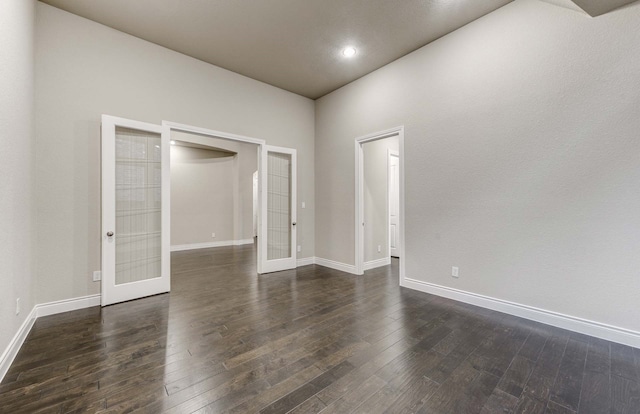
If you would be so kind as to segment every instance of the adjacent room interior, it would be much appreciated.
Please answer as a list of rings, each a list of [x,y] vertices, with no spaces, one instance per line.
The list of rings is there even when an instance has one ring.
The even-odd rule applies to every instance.
[[[640,116],[640,2],[629,0],[506,0],[398,1],[210,2],[95,0],[2,0],[0,10],[0,131],[7,144],[0,157],[0,412],[258,412],[609,413],[638,412],[640,405],[640,195]]]
[[[172,133],[171,156],[171,251],[190,250],[198,248],[254,244],[254,239],[257,235],[256,220],[257,213],[254,208],[254,176],[258,167],[258,149],[256,145],[229,141],[207,137],[203,139],[192,134]]]
[[[171,198],[170,208],[171,252],[182,252],[173,254],[173,263],[180,258],[184,260],[185,265],[171,269],[174,279],[184,273],[191,274],[198,270],[198,262],[205,263],[202,283],[217,284],[219,274],[211,271],[211,266],[226,266],[231,261],[256,273],[258,222],[258,145],[176,131],[172,131],[170,144]],[[242,261],[236,260],[239,255],[244,256]]]
[[[367,142],[362,145],[363,161],[362,175],[363,183],[362,203],[363,213],[363,241],[362,250],[364,271],[383,266],[390,265],[393,258],[399,260],[401,255],[400,236],[400,177],[399,140],[398,135]]]

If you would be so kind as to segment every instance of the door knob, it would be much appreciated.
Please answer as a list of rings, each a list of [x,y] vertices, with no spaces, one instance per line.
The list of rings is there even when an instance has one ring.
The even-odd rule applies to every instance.
[[[106,233],[107,237],[111,237],[115,234],[111,231],[110,231]]]

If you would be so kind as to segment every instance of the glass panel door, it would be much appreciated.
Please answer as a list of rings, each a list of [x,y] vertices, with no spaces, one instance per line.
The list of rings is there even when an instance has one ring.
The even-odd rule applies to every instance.
[[[161,134],[116,127],[116,186],[115,190],[116,196],[116,270],[115,281],[116,285],[154,278],[161,276]]]
[[[267,157],[267,174],[268,178],[267,193],[267,220],[268,224],[267,233],[267,260],[290,258],[292,253],[291,244],[292,223],[291,216],[291,155],[273,152],[269,151]]]
[[[265,273],[296,268],[296,151],[292,149],[264,145],[261,166],[262,170],[263,188],[265,192],[266,198],[263,208],[263,215],[261,235],[263,242],[259,243],[262,250],[261,261],[261,273]]]
[[[103,231],[102,254],[102,306],[169,291],[170,286],[169,219],[169,143],[168,134],[162,134],[162,126],[103,115],[102,124],[102,223]]]

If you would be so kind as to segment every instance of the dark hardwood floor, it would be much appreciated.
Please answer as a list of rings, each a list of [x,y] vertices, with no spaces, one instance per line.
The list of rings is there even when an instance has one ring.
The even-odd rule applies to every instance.
[[[398,287],[397,262],[358,277],[314,265],[257,278],[252,246],[173,253],[172,293],[102,308],[97,307],[38,319],[8,374],[0,386],[0,413],[134,412],[157,413],[384,413],[640,413],[640,350],[581,335],[491,311]]]

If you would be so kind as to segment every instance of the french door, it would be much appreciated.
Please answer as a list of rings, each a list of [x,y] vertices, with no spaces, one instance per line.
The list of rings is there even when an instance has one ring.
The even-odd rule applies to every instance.
[[[162,134],[162,126],[104,115],[102,121],[102,301],[103,306],[170,291],[169,177],[169,134]]]
[[[102,115],[102,306],[170,291],[170,140],[171,128],[107,115]],[[267,273],[296,268],[296,149],[271,146],[258,142],[262,149],[260,154],[259,203],[258,273]]]
[[[259,273],[266,273],[296,268],[296,262],[296,165],[296,149],[263,145],[260,165],[261,173],[261,187],[263,191],[261,199],[261,213],[260,232],[258,245],[259,251]]]
[[[388,181],[389,203],[389,234],[390,256],[400,258],[400,248],[399,225],[400,221],[399,216],[400,207],[399,196],[399,152],[390,151],[388,154]]]

